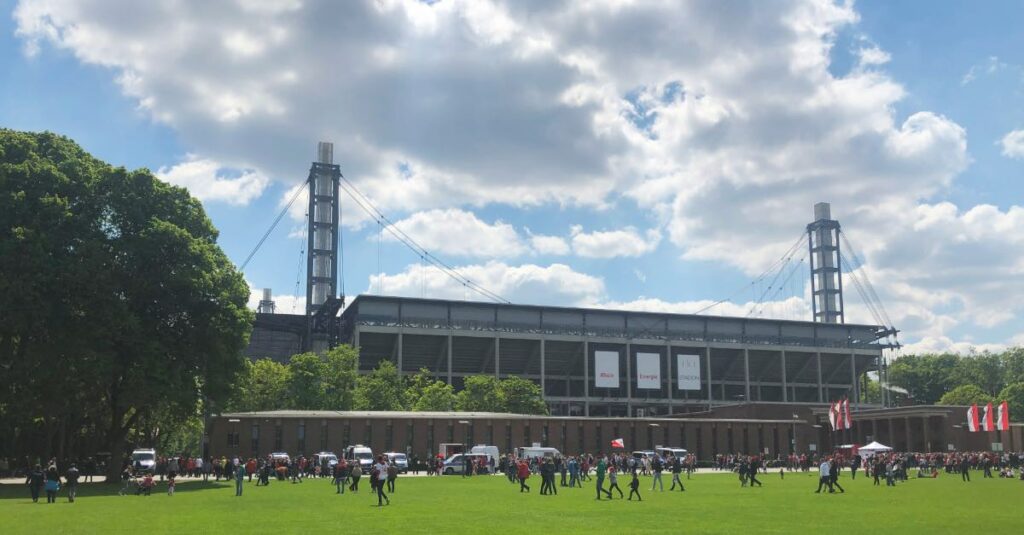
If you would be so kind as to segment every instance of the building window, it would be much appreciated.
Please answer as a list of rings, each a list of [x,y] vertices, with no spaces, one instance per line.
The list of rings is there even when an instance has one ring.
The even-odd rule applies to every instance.
[[[450,420],[447,424],[447,442],[449,443],[453,443],[454,441],[454,426],[453,424]]]
[[[524,434],[524,446],[532,446],[530,427],[529,423],[525,423],[523,428]]]
[[[372,445],[373,433],[372,425],[370,420],[366,420],[365,424],[364,435],[365,439],[363,443],[365,445],[370,446]]]
[[[328,423],[326,419],[321,420],[320,437],[320,447],[321,451],[328,451]]]
[[[545,423],[542,428],[542,446],[549,447],[549,427],[547,423]]]
[[[594,452],[600,452],[601,450],[602,441],[601,437],[602,433],[602,428],[599,422],[595,427],[595,447]]]
[[[585,451],[584,432],[584,427],[582,421],[578,425],[578,431],[577,435],[578,439],[578,453],[581,453]]]
[[[233,448],[238,448],[240,441],[240,434],[236,432],[228,432],[227,437],[227,443],[228,447]]]
[[[280,422],[276,422],[275,426],[274,451],[280,452],[283,448],[283,430]]]
[[[298,443],[297,447],[300,454],[305,452],[305,422],[300,420],[297,430],[297,441]]]
[[[259,454],[259,447],[260,429],[259,424],[255,423],[251,425],[251,448],[252,454],[258,456]]]
[[[393,441],[393,424],[391,420],[386,421],[385,434],[385,447],[394,450]]]
[[[351,445],[351,426],[350,421],[346,420],[343,426],[343,446]]]
[[[432,457],[434,453],[433,446],[435,442],[434,439],[434,424],[431,420],[428,424],[427,435],[427,444],[428,452],[427,450],[428,457]]]
[[[414,443],[414,423],[410,420],[407,425],[406,440],[406,452],[411,455]]]
[[[493,445],[494,443],[494,427],[492,422],[488,422],[488,435],[487,444],[489,445]]]
[[[513,440],[511,428],[511,423],[506,421],[506,429],[505,433],[506,441],[506,451],[512,452],[513,448]]]

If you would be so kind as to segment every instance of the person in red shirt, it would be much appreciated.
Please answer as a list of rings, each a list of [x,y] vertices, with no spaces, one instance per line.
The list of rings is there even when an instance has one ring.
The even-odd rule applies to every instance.
[[[521,487],[520,492],[524,491],[529,492],[531,488],[526,484],[526,480],[530,477],[530,469],[528,465],[524,460],[520,460],[518,464],[517,470],[517,474]]]
[[[251,482],[253,476],[256,471],[256,461],[254,458],[250,458],[246,464],[245,468],[248,475],[249,482]]]

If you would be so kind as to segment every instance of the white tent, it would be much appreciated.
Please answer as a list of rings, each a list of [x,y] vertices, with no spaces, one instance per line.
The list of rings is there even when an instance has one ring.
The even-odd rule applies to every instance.
[[[892,451],[892,448],[884,445],[875,441],[874,441],[866,445],[862,446],[858,449],[858,453],[863,459],[879,453]]]

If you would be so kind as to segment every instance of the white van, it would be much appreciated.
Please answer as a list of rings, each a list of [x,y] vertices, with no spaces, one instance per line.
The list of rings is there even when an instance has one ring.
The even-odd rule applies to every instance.
[[[655,449],[660,456],[664,458],[670,454],[674,457],[682,459],[688,454],[687,450],[683,448],[673,447],[667,447],[659,446],[655,448]]]
[[[359,462],[361,469],[366,473],[370,473],[367,471],[374,463],[374,458],[372,450],[368,447],[359,444],[347,447],[344,453],[344,458],[350,463]]]
[[[132,468],[137,473],[152,473],[155,471],[156,459],[156,454],[155,449],[145,448],[132,450]]]
[[[489,445],[476,445],[471,448],[470,453],[479,454],[486,454],[490,459],[495,467],[500,463],[501,456],[497,446]]]
[[[516,457],[521,459],[544,458],[548,458],[561,457],[562,455],[556,448],[550,447],[521,447],[516,449]]]

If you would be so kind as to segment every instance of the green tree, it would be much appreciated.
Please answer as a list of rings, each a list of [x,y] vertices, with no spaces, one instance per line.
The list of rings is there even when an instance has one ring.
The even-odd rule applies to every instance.
[[[1024,422],[1024,382],[1019,382],[1006,386],[999,394],[996,399],[997,402],[1007,401],[1011,420],[1017,422]]]
[[[414,408],[423,395],[425,390],[433,384],[436,380],[432,372],[426,368],[422,368],[414,375],[407,378],[407,387],[405,393],[405,399],[407,404],[410,409],[415,410]]]
[[[456,410],[468,412],[504,412],[504,406],[499,393],[499,382],[495,377],[487,375],[465,377],[463,389],[457,394],[456,405]]]
[[[958,363],[959,356],[950,354],[940,355],[908,355],[895,360],[889,367],[889,380],[891,384],[905,388],[916,404],[934,404],[946,392],[957,386],[952,379],[953,372]]]
[[[303,353],[290,356],[289,362],[290,378],[288,392],[288,396],[290,404],[288,408],[296,410],[314,410],[321,409],[325,398],[325,392],[324,377],[327,372],[327,367],[323,358],[315,353]]]
[[[943,395],[937,403],[941,405],[970,405],[975,403],[984,404],[992,401],[992,396],[977,386],[969,384],[970,385],[962,385],[957,387]]]
[[[1005,383],[1008,385],[1016,383],[1024,382],[1024,347],[1017,347],[1008,349],[1000,355],[1002,367]]]
[[[235,388],[225,410],[244,412],[278,410],[290,407],[291,368],[286,364],[281,363],[265,358],[253,361],[247,360],[242,383]]]
[[[36,134],[0,130],[0,310],[18,312],[0,327],[0,375],[19,378],[0,392],[0,405],[8,406],[2,418],[13,412],[15,429],[31,428],[39,418],[48,435],[60,422],[77,421],[80,428],[99,429],[104,448],[118,456],[126,451],[128,434],[156,405],[173,419],[187,420],[202,400],[219,408],[230,394],[232,379],[245,367],[243,354],[253,315],[246,307],[250,288],[217,244],[217,233],[198,202],[183,189],[160,182],[147,170],[126,171],[96,160],[68,139],[48,133]],[[108,463],[108,480],[118,480],[119,462]]]
[[[442,381],[435,381],[423,388],[420,396],[410,408],[414,411],[432,411],[445,412],[453,410],[456,404],[456,395],[452,386]]]
[[[354,396],[358,375],[358,350],[352,346],[343,344],[335,347],[325,353],[324,358],[326,369],[323,376],[323,392],[324,398],[320,408],[327,410],[351,410],[354,405]]]
[[[1002,355],[997,354],[985,353],[964,356],[960,357],[951,373],[950,380],[950,386],[975,385],[990,396],[997,394],[1005,385],[1005,379]]]
[[[502,407],[502,412],[521,414],[548,415],[548,406],[544,401],[540,386],[530,380],[515,376],[511,376],[499,382],[499,397]]]
[[[368,374],[360,376],[357,381],[354,397],[355,410],[383,411],[400,411],[406,409],[404,383],[395,366],[392,362],[383,359],[377,367]]]

